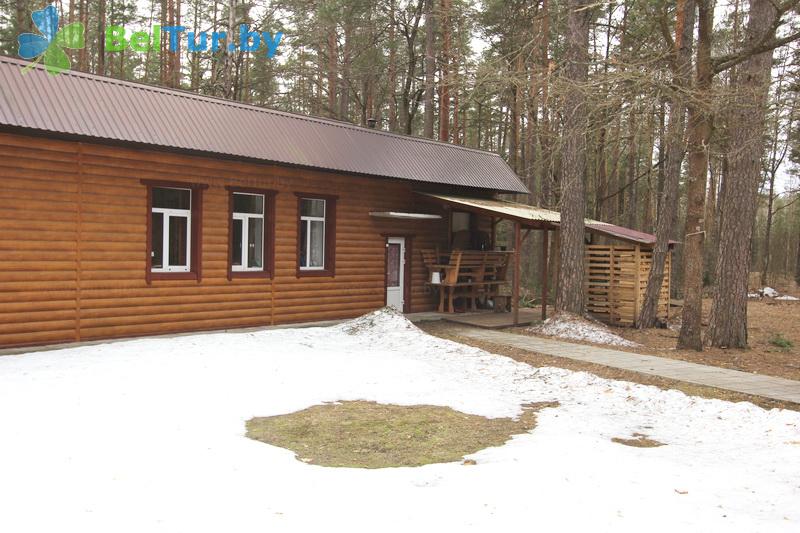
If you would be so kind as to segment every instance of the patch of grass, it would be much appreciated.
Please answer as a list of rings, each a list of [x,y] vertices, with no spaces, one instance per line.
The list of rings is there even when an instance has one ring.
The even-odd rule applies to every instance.
[[[780,333],[776,333],[770,337],[768,342],[772,345],[783,349],[787,349],[791,348],[795,345],[791,340],[787,339]]]
[[[514,435],[528,432],[536,426],[536,411],[542,408],[556,406],[555,402],[528,405],[518,419],[502,418],[492,419],[459,412],[447,407],[425,405],[405,406],[381,404],[364,401],[348,401],[314,406],[294,413],[269,417],[256,417],[246,422],[247,437],[294,451],[299,460],[312,464],[334,467],[383,468],[460,461],[465,456],[489,447],[502,445]]]
[[[623,438],[615,437],[611,439],[613,442],[633,447],[650,448],[664,446],[665,444],[650,438],[646,435],[641,433],[634,433],[631,438]]]

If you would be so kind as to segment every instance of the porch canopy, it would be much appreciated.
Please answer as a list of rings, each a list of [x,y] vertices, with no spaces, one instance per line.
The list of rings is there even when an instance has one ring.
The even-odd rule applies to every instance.
[[[532,229],[544,231],[542,243],[541,265],[542,283],[542,319],[545,320],[547,311],[549,231],[559,230],[562,215],[558,212],[538,207],[504,200],[418,192],[417,194],[427,197],[450,208],[491,217],[493,233],[497,222],[504,219],[514,222],[514,275],[512,291],[512,306],[514,317],[514,324],[518,323],[519,309],[520,251],[522,243]],[[637,245],[652,247],[656,242],[656,237],[651,234],[608,223],[590,219],[585,219],[586,232]],[[523,238],[521,229],[527,230]],[[670,241],[670,246],[674,245],[676,241]]]

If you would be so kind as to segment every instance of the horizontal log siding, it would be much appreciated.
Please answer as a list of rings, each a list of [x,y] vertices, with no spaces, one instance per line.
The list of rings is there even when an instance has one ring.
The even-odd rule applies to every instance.
[[[418,203],[407,183],[168,153],[0,133],[0,346],[9,346],[287,323],[353,317],[384,305],[385,235],[413,235],[411,311],[433,310],[436,304],[424,285],[426,271],[418,250],[446,244],[447,222],[389,220],[369,217],[369,211],[409,211]],[[202,282],[187,280],[145,280],[146,216],[146,189],[139,180],[144,179],[209,184],[203,198]],[[228,194],[224,186],[255,187],[276,190],[275,278],[227,278],[228,228]],[[296,191],[337,195],[336,248],[336,277],[296,277],[297,207]]]

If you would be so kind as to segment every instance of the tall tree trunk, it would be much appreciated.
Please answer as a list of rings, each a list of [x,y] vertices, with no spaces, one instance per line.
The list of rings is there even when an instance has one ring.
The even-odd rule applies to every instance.
[[[439,140],[448,142],[450,137],[450,85],[451,81],[450,72],[450,51],[451,31],[450,12],[451,0],[442,0],[440,5],[441,11],[442,51],[441,58],[441,96],[439,114]]]
[[[743,348],[747,346],[747,287],[753,226],[756,210],[756,197],[760,176],[763,151],[762,137],[765,127],[765,117],[772,58],[772,50],[748,57],[737,70],[737,82],[730,105],[734,120],[729,125],[730,133],[729,170],[720,199],[722,214],[719,229],[719,250],[716,269],[717,285],[713,302],[707,338],[712,346]],[[745,48],[750,49],[767,35],[767,39],[774,37],[775,27],[771,25],[776,15],[776,7],[771,0],[752,0],[745,40]]]
[[[390,103],[389,116],[389,130],[395,133],[398,129],[397,83],[397,54],[396,31],[396,0],[390,0],[389,43],[389,62],[388,66]]]
[[[631,107],[629,119],[629,135],[630,137],[626,165],[626,172],[627,176],[626,183],[626,203],[627,227],[637,229],[637,207],[636,203],[638,186],[636,181],[637,177],[638,155],[638,128],[637,123],[638,105],[635,100]]]
[[[541,33],[541,23],[539,23],[539,2],[534,2],[534,27],[532,28],[534,37],[534,53],[529,62],[528,96],[526,100],[527,112],[527,134],[525,138],[526,146],[526,158],[524,170],[524,174],[527,179],[527,185],[530,191],[529,202],[533,205],[537,205],[539,201],[538,197],[539,189],[536,185],[536,171],[538,160],[536,154],[538,118],[538,101],[539,85],[544,78],[538,71],[539,67],[537,60],[541,54],[540,49],[545,46],[546,36]]]
[[[88,0],[79,0],[79,19],[83,25],[84,28],[88,28]],[[79,61],[79,70],[83,72],[88,72],[88,46],[84,46],[78,51]]]
[[[197,91],[199,87],[201,77],[200,66],[200,53],[195,53],[191,55],[190,66],[190,89],[193,91]],[[193,31],[195,36],[198,35],[200,19],[200,0],[194,0],[193,23]]]
[[[800,285],[800,237],[799,235],[796,253],[795,269],[795,273],[794,277],[796,283]]]
[[[179,88],[181,81],[181,40],[178,38],[176,49],[170,56],[171,62],[171,73],[170,86],[174,88]],[[181,2],[179,1],[174,2],[173,12],[174,26],[181,26]]]
[[[211,72],[212,94],[217,95],[218,73],[218,56],[212,52],[211,55]],[[218,0],[213,0],[212,19],[212,31],[217,33],[218,29],[219,19]]]
[[[551,193],[552,189],[552,160],[549,106],[550,65],[549,54],[549,25],[550,21],[549,10],[549,0],[542,0],[541,11],[541,28],[542,42],[538,57],[542,79],[541,86],[540,112],[541,116],[541,126],[538,134],[540,147],[539,152],[541,161],[540,167],[540,184],[541,192],[538,204],[545,206],[552,205]]]
[[[693,102],[689,109],[688,140],[687,210],[684,239],[683,268],[684,273],[682,321],[678,344],[679,348],[702,350],[702,303],[705,226],[704,225],[706,190],[709,159],[708,149],[711,133],[710,96],[713,79],[711,60],[713,21],[713,9],[710,0],[697,0],[698,8],[698,34],[695,91]]]
[[[352,51],[352,22],[348,19],[344,25],[344,42],[342,58],[342,80],[339,105],[340,105],[339,118],[341,120],[349,121],[350,97],[350,71]]]
[[[233,97],[233,79],[235,75],[235,62],[234,53],[229,48],[229,43],[233,43],[233,36],[236,23],[236,16],[237,0],[229,0],[228,22],[227,26],[228,30],[227,37],[224,47],[224,72],[223,70],[224,82],[223,87],[224,97],[229,99]]]
[[[564,76],[567,84],[564,97],[563,164],[563,181],[562,185],[559,268],[556,310],[579,314],[584,312],[584,229],[585,207],[586,139],[588,126],[586,94],[587,88],[589,52],[589,26],[591,18],[591,0],[569,0],[568,9]]]
[[[762,263],[760,284],[762,288],[768,285],[772,258],[771,245],[771,240],[773,220],[773,211],[775,196],[775,187],[776,177],[788,149],[788,138],[785,150],[781,151],[779,147],[782,103],[783,95],[783,87],[785,79],[787,54],[783,59],[778,77],[778,82],[775,95],[775,108],[771,138],[771,146],[768,170],[768,198],[766,224],[763,245]],[[788,120],[790,127],[794,119],[794,103]],[[789,137],[789,131],[786,136]]]
[[[96,73],[100,75],[105,75],[105,49],[106,1],[104,0],[98,0],[98,19],[97,58]]]
[[[656,324],[659,298],[663,282],[666,257],[669,252],[669,242],[677,217],[679,182],[682,162],[685,150],[684,138],[686,107],[683,92],[688,88],[691,72],[691,60],[695,14],[695,0],[679,0],[676,14],[675,41],[675,56],[673,78],[673,86],[666,137],[665,181],[658,208],[656,231],[656,241],[644,300],[638,322],[639,328],[650,328]]]
[[[338,63],[337,40],[335,28],[335,24],[331,24],[331,26],[328,30],[327,39],[327,49],[328,59],[327,74],[328,96],[328,113],[331,118],[337,118],[337,81],[338,73],[337,71]]]
[[[425,49],[425,85],[424,108],[424,122],[423,135],[428,138],[434,138],[435,76],[436,69],[435,60],[435,23],[434,4],[435,0],[426,0],[425,27],[426,36]]]
[[[716,255],[715,252],[716,248],[714,244],[716,241],[715,230],[716,232],[717,204],[717,195],[721,163],[720,157],[711,157],[709,154],[709,179],[704,218],[705,241],[704,254],[703,277],[706,283],[711,284],[712,280],[711,270],[714,268]]]
[[[511,129],[509,143],[509,152],[508,156],[509,166],[519,175],[520,127],[521,129],[521,100],[520,89],[517,81],[522,71],[522,58],[519,53],[515,61],[515,69],[511,77],[513,81],[509,91],[510,100],[509,104],[511,116]]]
[[[419,0],[414,9],[413,18],[409,28],[407,24],[404,30],[404,35],[406,43],[407,64],[401,97],[401,103],[399,113],[400,125],[403,132],[410,135],[412,132],[412,124],[417,105],[422,94],[412,96],[412,87],[417,75],[417,65],[418,57],[416,51],[416,41],[420,23],[424,10],[425,0]]]
[[[771,267],[771,237],[773,221],[773,212],[775,193],[775,186],[776,172],[771,172],[769,177],[767,211],[765,225],[765,232],[763,244],[763,249],[762,266],[760,276],[760,283],[761,287],[767,286],[769,282],[769,271]]]

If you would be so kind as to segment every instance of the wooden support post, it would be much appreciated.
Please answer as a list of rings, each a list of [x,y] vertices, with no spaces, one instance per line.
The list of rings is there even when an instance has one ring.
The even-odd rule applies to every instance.
[[[520,285],[520,267],[521,245],[521,228],[519,222],[514,222],[514,272],[512,294],[512,302],[513,322],[515,326],[519,324],[519,307]]]
[[[555,289],[556,311],[559,312],[558,305],[559,285],[558,280],[558,273],[560,269],[560,250],[561,246],[560,229],[554,230],[553,247],[553,254],[551,254],[552,267],[551,270],[555,276]]]
[[[641,249],[639,245],[636,245],[634,249],[635,256],[634,259],[634,292],[633,297],[634,305],[632,321],[632,326],[637,328],[641,303],[640,299],[642,295],[641,288]]]
[[[495,250],[496,248],[496,230],[497,220],[495,217],[491,217],[491,238],[490,242],[491,250]]]
[[[549,278],[548,275],[548,265],[549,257],[548,259],[549,245],[549,232],[546,228],[543,232],[541,260],[541,288],[542,310],[541,315],[542,321],[547,320],[547,306]]]

